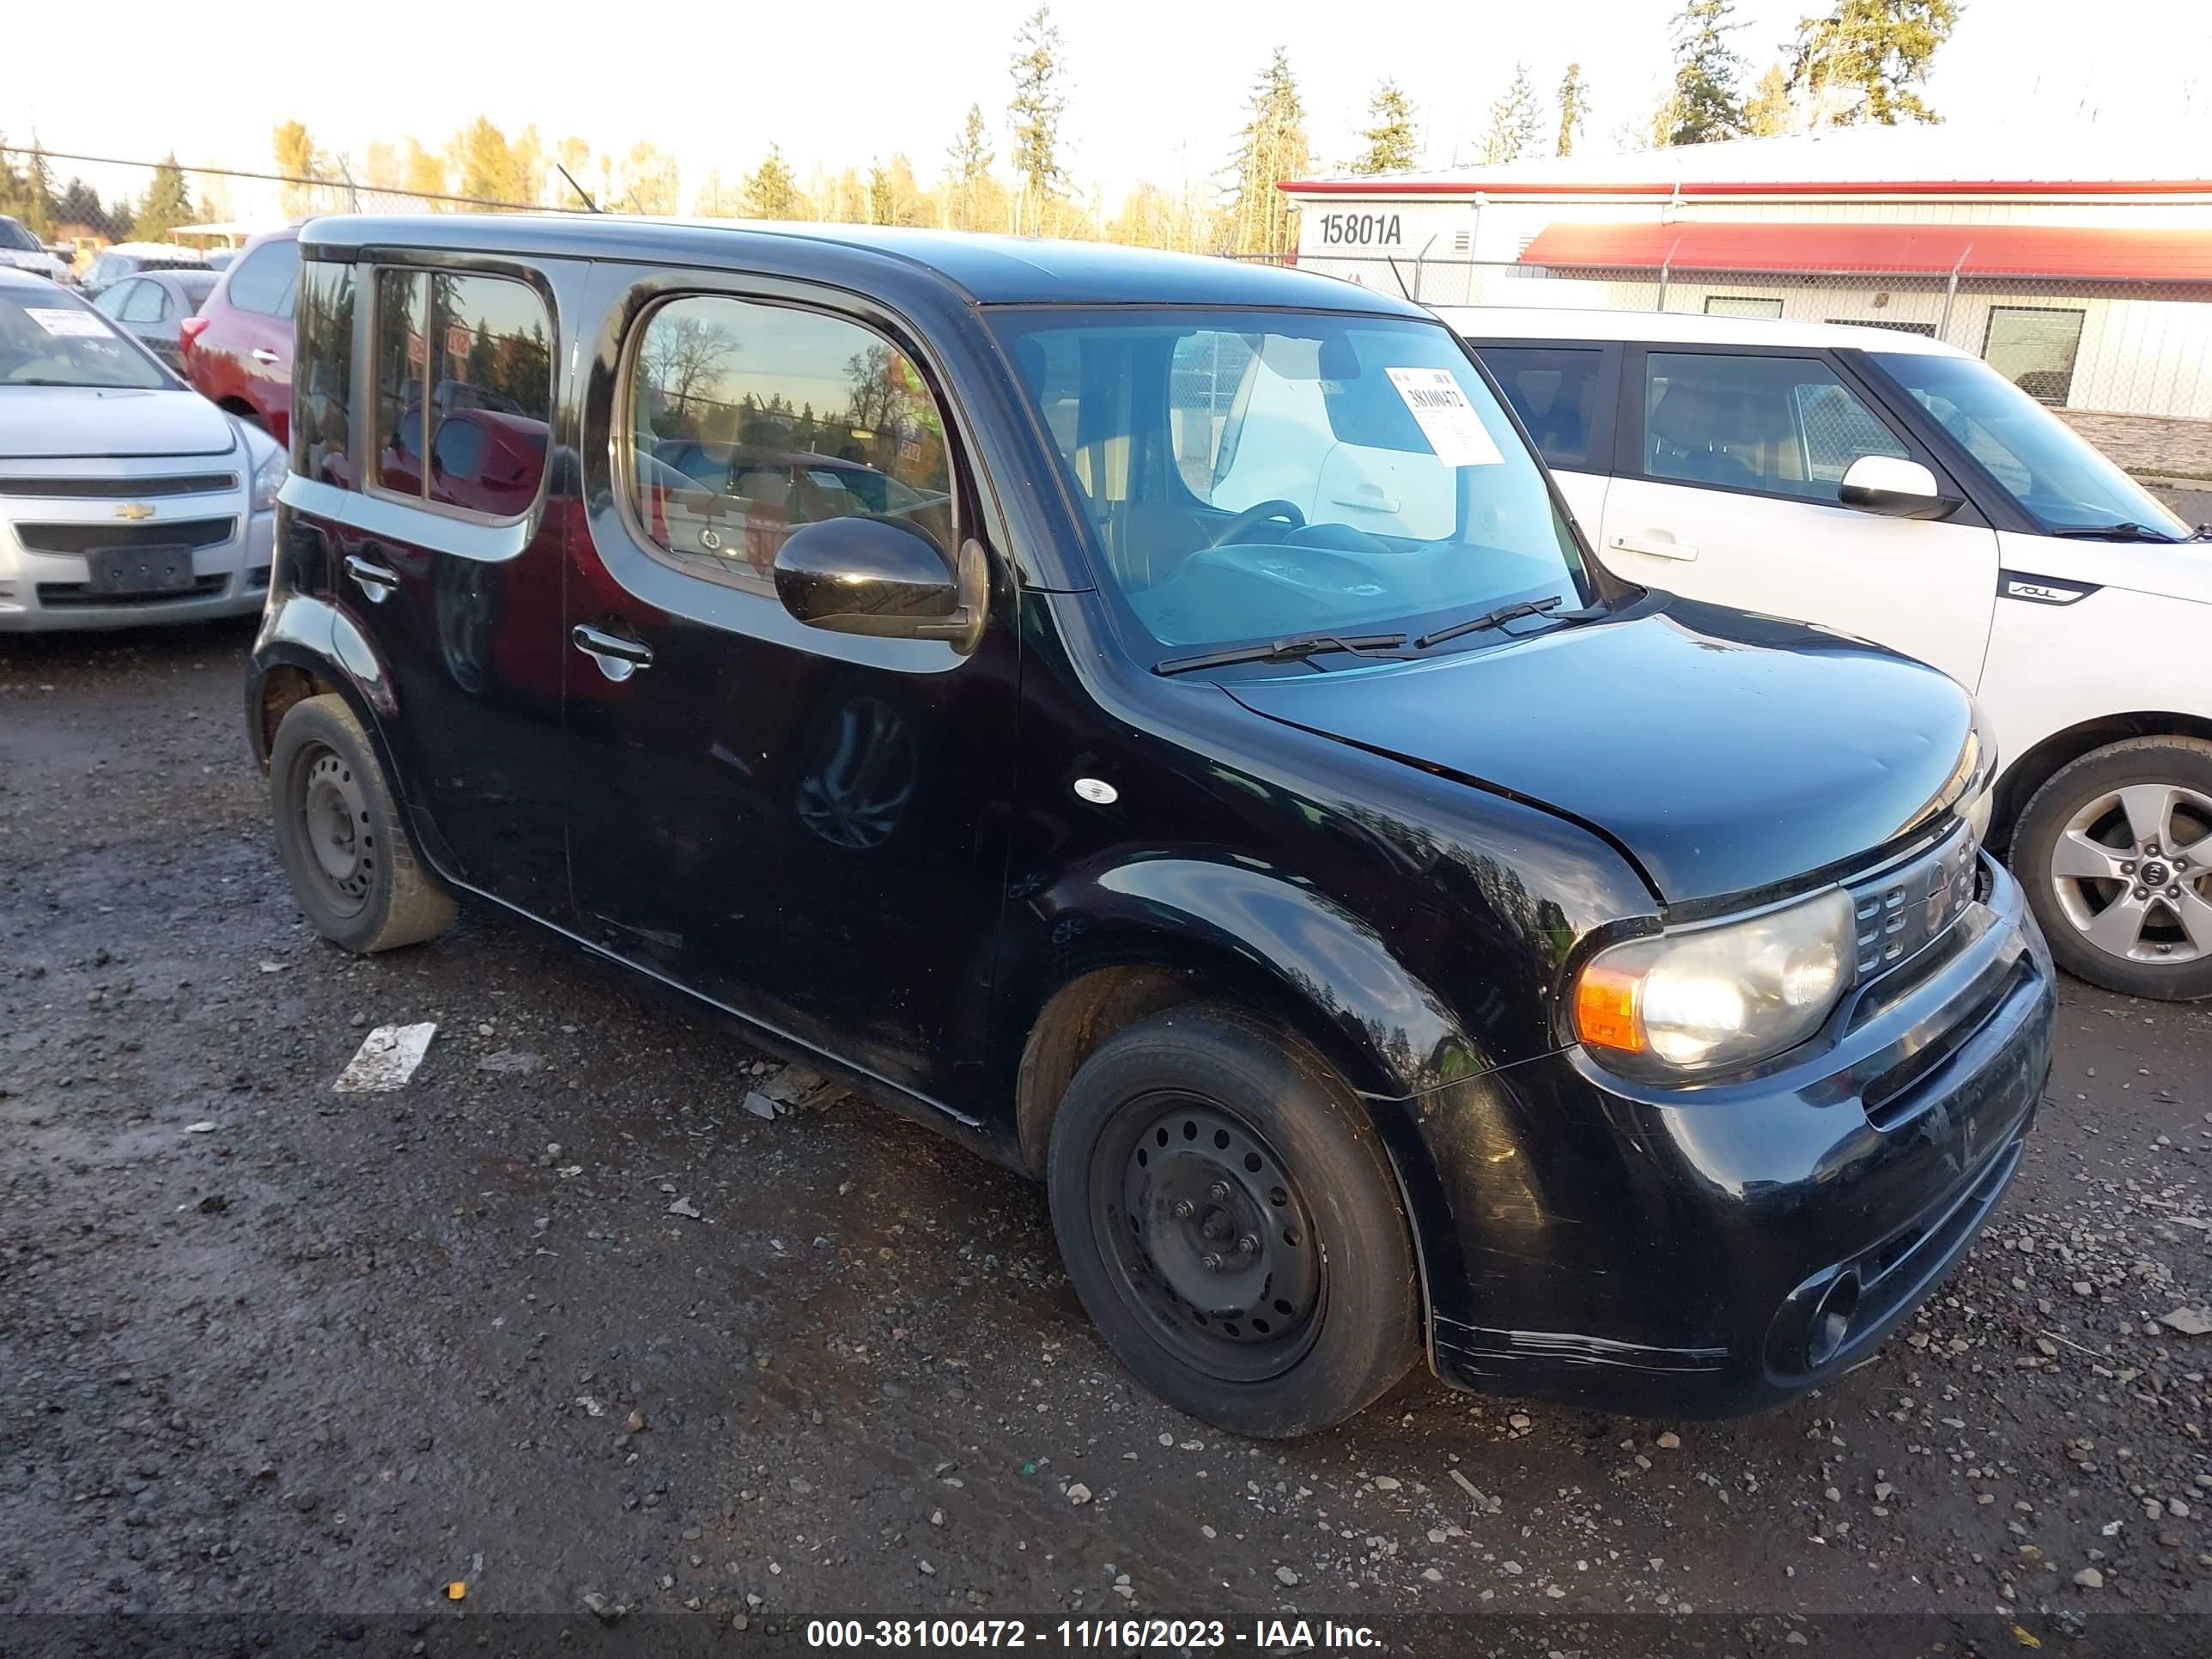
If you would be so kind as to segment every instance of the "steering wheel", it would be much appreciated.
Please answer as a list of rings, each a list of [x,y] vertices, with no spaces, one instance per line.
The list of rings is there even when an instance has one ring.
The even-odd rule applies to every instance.
[[[1235,542],[1262,523],[1275,520],[1285,520],[1293,531],[1304,527],[1306,520],[1302,510],[1294,503],[1286,500],[1274,499],[1261,501],[1237,514],[1215,535],[1210,545],[1218,547]]]

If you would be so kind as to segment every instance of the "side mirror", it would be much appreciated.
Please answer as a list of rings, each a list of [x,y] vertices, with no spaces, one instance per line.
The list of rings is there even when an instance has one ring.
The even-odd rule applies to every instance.
[[[787,612],[804,623],[833,631],[881,636],[945,640],[963,655],[973,650],[981,633],[988,601],[988,562],[980,544],[971,538],[962,546],[956,572],[934,544],[915,530],[893,520],[854,516],[818,520],[793,529],[778,551],[772,568],[777,594]]]
[[[1865,455],[1852,462],[1839,484],[1839,504],[1879,515],[1929,520],[1946,518],[1962,504],[1959,497],[1944,495],[1931,470],[1917,461],[1888,456]]]

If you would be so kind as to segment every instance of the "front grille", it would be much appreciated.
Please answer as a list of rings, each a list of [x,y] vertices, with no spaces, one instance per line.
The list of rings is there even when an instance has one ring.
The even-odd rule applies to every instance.
[[[195,549],[220,545],[233,539],[237,524],[234,517],[130,524],[103,522],[18,523],[13,526],[19,541],[27,551],[78,556],[102,549],[181,545]]]
[[[57,477],[0,475],[0,496],[16,495],[51,498],[140,499],[230,491],[238,488],[238,476],[228,471],[157,477],[120,478]]]
[[[43,582],[37,585],[36,591],[40,605],[54,609],[153,605],[215,597],[223,593],[229,577],[220,572],[197,577],[191,588],[172,592],[151,594],[95,594],[84,583]]]
[[[1862,982],[1910,959],[1939,938],[1957,920],[1974,895],[1978,863],[1975,837],[1963,826],[1947,841],[1917,857],[1850,884],[1847,888],[1853,902],[1857,975]]]

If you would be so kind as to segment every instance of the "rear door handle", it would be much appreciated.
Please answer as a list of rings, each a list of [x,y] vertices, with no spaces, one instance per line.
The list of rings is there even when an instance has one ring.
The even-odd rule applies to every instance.
[[[348,556],[344,562],[346,572],[372,603],[382,603],[398,586],[400,579],[396,573],[374,561],[358,555]]]
[[[1659,557],[1683,561],[1696,560],[1698,551],[1694,546],[1680,543],[1668,537],[1662,538],[1660,532],[1641,537],[1617,535],[1612,538],[1610,544],[1614,550]]]
[[[272,365],[279,362],[279,354],[269,348],[253,348],[250,354],[253,360],[264,365]]]
[[[574,647],[592,659],[606,679],[618,683],[628,680],[636,671],[651,665],[653,653],[647,645],[591,625],[578,624],[572,629],[571,637]]]

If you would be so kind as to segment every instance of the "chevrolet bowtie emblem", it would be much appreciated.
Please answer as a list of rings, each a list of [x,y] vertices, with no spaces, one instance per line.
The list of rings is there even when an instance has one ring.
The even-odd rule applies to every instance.
[[[143,520],[153,516],[156,509],[151,503],[127,502],[118,505],[115,509],[116,517],[132,521]]]

